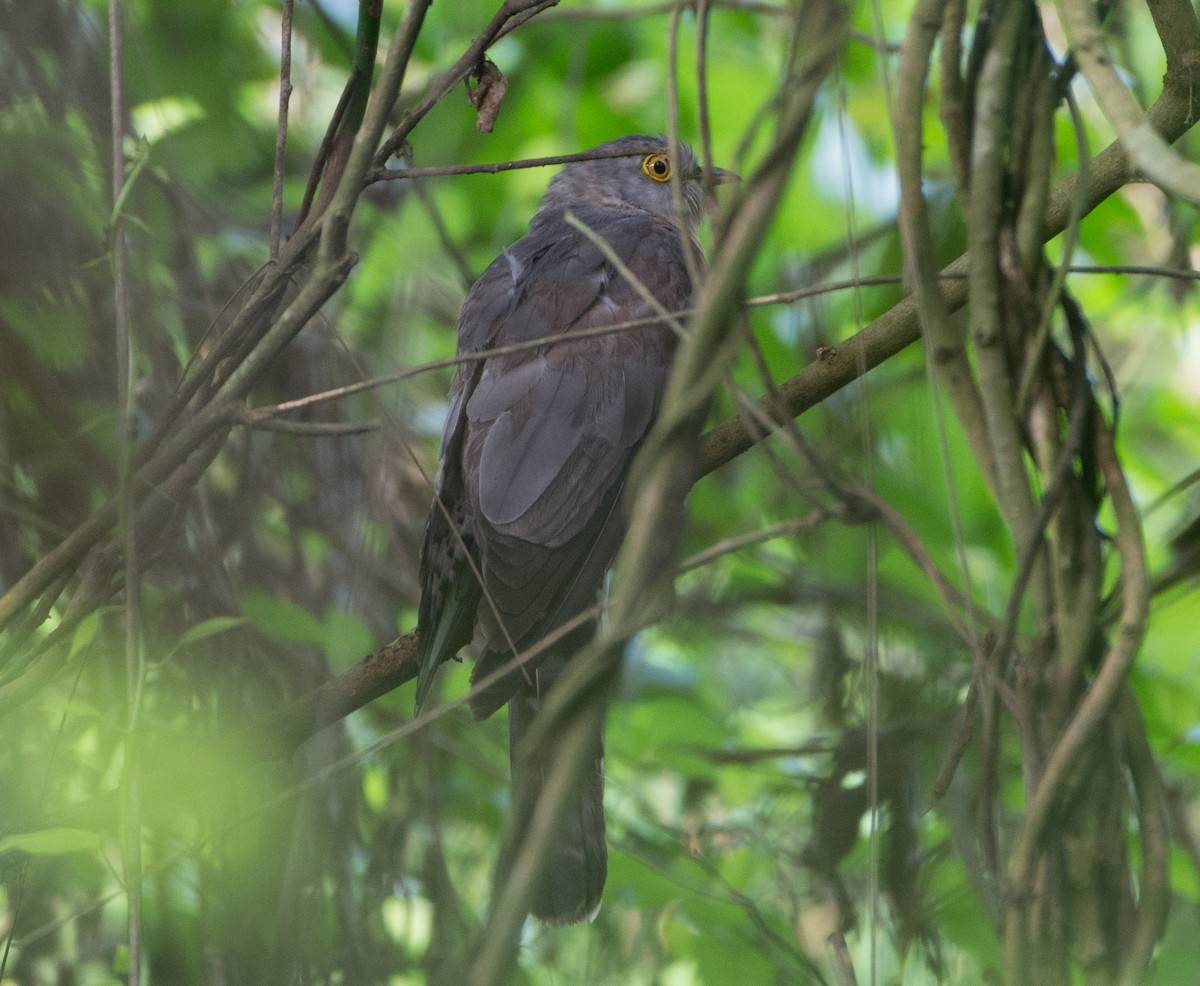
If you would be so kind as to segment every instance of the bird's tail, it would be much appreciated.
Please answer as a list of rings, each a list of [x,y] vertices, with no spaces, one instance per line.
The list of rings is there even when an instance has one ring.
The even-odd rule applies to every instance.
[[[531,899],[530,910],[542,922],[558,925],[590,921],[598,912],[607,871],[607,854],[603,805],[604,773],[603,739],[598,734],[581,782],[571,793],[561,824],[550,843],[542,850],[547,858]],[[514,826],[517,833],[526,833],[536,807],[541,800],[550,758],[539,750],[529,757],[523,747],[524,737],[536,714],[539,702],[532,689],[521,689],[509,702],[510,752],[515,809]]]

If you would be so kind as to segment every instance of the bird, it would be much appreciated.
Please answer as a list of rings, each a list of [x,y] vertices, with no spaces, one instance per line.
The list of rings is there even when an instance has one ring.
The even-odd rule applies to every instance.
[[[663,321],[628,330],[536,345],[537,340],[585,329],[597,329],[687,308],[696,288],[685,251],[702,258],[697,233],[712,186],[737,178],[722,168],[702,169],[686,144],[673,149],[663,136],[628,135],[594,147],[595,157],[569,163],[552,179],[525,236],[500,253],[467,293],[457,324],[457,364],[420,557],[416,706],[420,712],[438,667],[472,642],[477,653],[469,702],[475,718],[486,718],[507,702],[515,824],[528,821],[541,789],[546,764],[535,754],[523,762],[517,752],[542,703],[568,664],[595,633],[595,620],[586,620],[517,669],[511,659],[592,607],[626,530],[622,496],[634,457],[656,418],[677,343],[677,332]],[[603,739],[598,737],[582,782],[572,795],[529,908],[545,924],[566,924],[592,920],[599,909],[607,868],[603,796]],[[516,351],[489,353],[521,343],[536,344]]]

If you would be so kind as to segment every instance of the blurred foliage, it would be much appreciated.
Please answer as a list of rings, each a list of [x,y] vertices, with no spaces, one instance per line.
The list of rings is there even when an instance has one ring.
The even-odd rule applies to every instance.
[[[425,983],[481,924],[508,806],[504,716],[478,725],[460,705],[413,733],[409,689],[389,694],[308,742],[292,760],[264,762],[242,729],[413,625],[417,554],[450,372],[444,369],[308,410],[303,421],[383,421],[376,432],[330,439],[236,430],[188,500],[143,548],[145,963],[151,983]],[[950,748],[972,666],[931,585],[885,532],[829,519],[801,532],[722,555],[681,576],[675,612],[637,641],[607,733],[610,878],[600,918],[585,928],[525,929],[519,983],[707,984],[832,981],[828,934],[843,930],[863,982],[998,982],[1002,960],[971,828],[977,753],[971,748],[946,797],[934,802],[931,785]],[[106,5],[96,0],[0,0],[0,589],[8,587],[117,488]],[[259,0],[127,3],[128,160],[143,162],[125,200],[141,429],[145,431],[267,251],[278,74],[279,5]],[[119,790],[127,752],[124,635],[119,597],[78,624],[68,646],[39,655],[36,641],[68,618],[69,592],[21,648],[0,637],[0,691],[52,660],[41,686],[0,708],[0,931],[12,941],[4,983],[94,985],[120,979],[127,956]],[[1071,275],[1069,286],[1089,317],[1120,394],[1119,446],[1145,520],[1152,571],[1176,575],[1158,597],[1132,683],[1168,788],[1173,828],[1173,907],[1154,982],[1195,983],[1195,923],[1200,917],[1200,649],[1196,645],[1197,495],[1185,485],[1200,461],[1200,301],[1188,282],[1115,273]],[[254,402],[289,399],[453,354],[455,315],[471,279],[525,228],[550,173],[528,170],[372,186],[351,230],[359,261],[347,285],[274,365]],[[579,150],[623,133],[666,130],[670,18],[620,3],[562,4],[502,40],[490,54],[510,83],[496,131],[482,136],[461,90],[435,107],[411,138],[414,165],[489,162]],[[1014,549],[955,423],[932,394],[920,353],[913,347],[800,419],[804,437],[835,476],[865,478],[919,533],[929,557],[992,614],[1004,608]],[[896,64],[863,37],[901,38],[909,3],[858,4],[836,81],[823,92],[802,160],[747,287],[751,295],[901,271],[887,88]],[[760,122],[786,57],[784,17],[748,7],[712,10],[707,65],[714,158],[747,170],[767,146]],[[783,435],[702,480],[690,498],[689,552],[807,514],[820,479]],[[348,71],[356,5],[330,0],[297,3],[284,216],[294,216],[319,142]],[[1196,211],[1134,185],[1085,218],[1076,263],[1191,266]],[[761,362],[781,382],[901,297],[894,284],[750,310]],[[466,0],[433,5],[401,101],[461,53],[496,5]],[[959,255],[966,241],[931,105],[926,178],[942,260]],[[1164,67],[1140,8],[1114,28],[1125,70],[1152,93]],[[697,140],[696,25],[689,14],[679,23],[678,103],[684,138]],[[1020,756],[1009,736],[1001,745],[1005,843],[1021,819]],[[877,695],[879,825],[867,838],[865,736]],[[756,397],[766,389],[755,356],[744,353],[731,385]],[[873,625],[881,646],[877,692],[869,689],[862,656]],[[1093,153],[1112,135],[1080,87]],[[1075,136],[1061,125],[1059,174],[1075,170]],[[465,693],[467,669],[451,668],[441,682],[445,699]],[[385,38],[402,11],[385,4]]]

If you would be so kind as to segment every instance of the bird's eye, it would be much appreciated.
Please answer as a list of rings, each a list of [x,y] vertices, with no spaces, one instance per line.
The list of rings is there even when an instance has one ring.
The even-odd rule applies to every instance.
[[[650,154],[642,161],[642,171],[652,179],[661,183],[669,180],[671,173],[671,167],[669,159],[665,154]]]

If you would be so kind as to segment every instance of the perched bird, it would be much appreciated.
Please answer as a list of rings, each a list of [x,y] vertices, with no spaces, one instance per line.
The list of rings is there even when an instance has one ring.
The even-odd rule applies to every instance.
[[[525,778],[516,752],[540,705],[570,660],[594,634],[594,623],[584,624],[517,669],[503,670],[516,655],[592,605],[625,531],[620,497],[635,453],[652,426],[677,342],[671,327],[662,324],[552,344],[460,363],[453,381],[432,505],[422,543],[416,708],[424,702],[437,667],[474,639],[480,654],[472,676],[471,710],[481,719],[508,702],[516,824],[528,821],[545,767],[534,758]],[[602,144],[595,151],[628,151],[628,155],[569,163],[551,182],[526,236],[501,253],[471,288],[458,319],[458,355],[472,354],[588,328],[607,326],[656,315],[644,292],[669,312],[688,307],[693,290],[684,251],[689,240],[700,257],[695,232],[704,212],[703,175],[691,150],[683,146],[674,160],[664,138],[634,135]],[[570,806],[531,904],[534,915],[551,924],[588,920],[599,907],[607,866],[603,811],[603,746],[599,738],[592,761]],[[632,283],[594,240],[566,219],[569,212],[606,244],[640,285]],[[682,213],[673,205],[672,176],[682,185]],[[715,168],[709,181],[722,182],[737,176]]]

